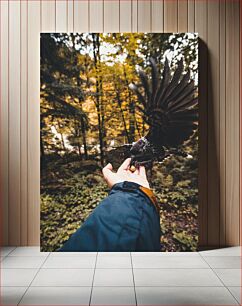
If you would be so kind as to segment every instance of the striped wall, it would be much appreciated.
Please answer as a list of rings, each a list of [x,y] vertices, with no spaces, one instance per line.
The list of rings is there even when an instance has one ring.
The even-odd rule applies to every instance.
[[[198,32],[200,39],[199,85],[200,103],[199,204],[199,245],[204,246],[231,246],[240,244],[240,194],[239,190],[240,178],[240,137],[239,133],[240,117],[240,15],[240,1],[190,0],[44,0],[1,0],[1,161],[1,191],[2,203],[1,212],[2,220],[1,225],[2,241],[4,245],[39,245],[40,210],[39,205],[40,172],[39,165],[39,125],[40,47],[40,32]]]

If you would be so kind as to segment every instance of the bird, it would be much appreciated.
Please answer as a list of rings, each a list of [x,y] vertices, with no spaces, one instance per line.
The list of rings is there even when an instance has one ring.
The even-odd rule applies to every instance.
[[[173,73],[166,55],[164,62],[162,72],[159,71],[155,57],[150,57],[148,61],[151,68],[151,77],[141,68],[137,71],[140,82],[139,84],[130,83],[129,87],[137,97],[139,104],[136,105],[137,109],[141,112],[144,122],[148,125],[148,129],[147,133],[131,144],[125,144],[109,151],[107,155],[109,161],[114,161],[115,158],[126,158],[131,157],[130,170],[133,171],[141,165],[149,167],[156,161],[161,163],[172,155],[179,155],[184,157],[188,155],[180,147],[193,136],[198,126],[198,86],[195,85],[195,81],[191,76],[190,67],[184,74],[184,61],[183,57],[178,61]]]

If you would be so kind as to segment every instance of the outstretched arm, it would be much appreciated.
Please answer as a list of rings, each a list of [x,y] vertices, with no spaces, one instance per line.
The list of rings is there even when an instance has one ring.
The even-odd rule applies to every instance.
[[[128,170],[131,159],[127,159],[119,168],[117,172],[113,172],[110,164],[103,168],[103,174],[108,185],[111,189],[108,196],[98,205],[82,225],[67,241],[59,250],[64,252],[71,251],[160,251],[160,223],[159,214],[155,206],[154,200],[146,177],[145,168],[141,167],[133,173]]]

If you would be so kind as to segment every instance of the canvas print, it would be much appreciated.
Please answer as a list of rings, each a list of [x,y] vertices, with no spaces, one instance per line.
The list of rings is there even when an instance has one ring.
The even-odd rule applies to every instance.
[[[198,247],[198,111],[198,33],[40,33],[41,56],[40,61],[41,86],[40,91],[40,119],[41,209],[40,213],[41,251],[67,252],[72,251],[155,251],[162,252],[197,251]]]

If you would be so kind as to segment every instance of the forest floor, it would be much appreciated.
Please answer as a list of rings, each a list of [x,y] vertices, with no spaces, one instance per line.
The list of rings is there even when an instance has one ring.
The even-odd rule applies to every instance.
[[[101,168],[93,161],[62,161],[48,163],[48,167],[43,170],[41,174],[41,251],[56,251],[82,224],[93,210],[108,194],[109,189],[102,176]],[[160,207],[161,241],[161,251],[196,251],[198,246],[198,210],[196,182],[189,180],[181,172],[177,178],[178,170],[172,173],[165,173],[164,169],[159,165],[155,165],[152,172],[152,176],[148,175],[149,182],[159,201]]]

